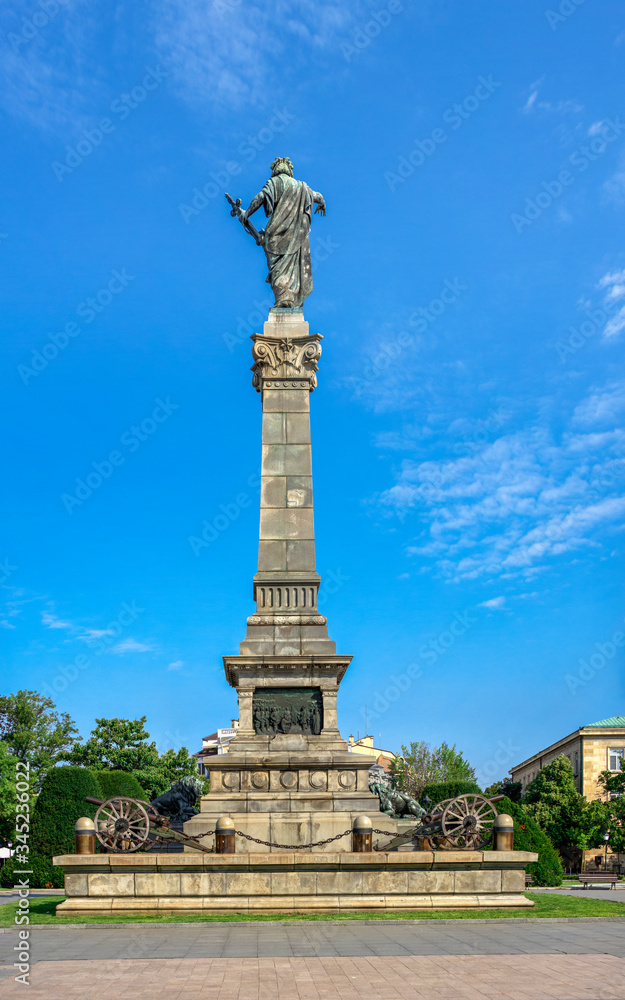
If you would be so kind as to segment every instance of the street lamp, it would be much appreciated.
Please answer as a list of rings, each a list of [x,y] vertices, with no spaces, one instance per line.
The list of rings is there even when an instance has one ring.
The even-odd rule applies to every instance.
[[[607,854],[609,837],[609,833],[607,830],[606,832],[603,836],[603,838],[605,842],[605,868],[607,872]]]

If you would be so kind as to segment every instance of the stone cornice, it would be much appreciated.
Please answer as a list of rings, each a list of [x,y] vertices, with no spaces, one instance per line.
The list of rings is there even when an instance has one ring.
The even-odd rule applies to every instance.
[[[582,726],[568,735],[556,741],[552,744],[519,763],[510,768],[509,772],[512,776],[513,772],[532,764],[544,756],[551,754],[556,750],[563,747],[573,740],[578,739],[621,739],[625,740],[625,727],[617,727],[602,729],[597,729]]]
[[[255,656],[223,655],[224,667],[227,681],[232,686],[237,687],[237,677],[241,675],[251,675],[266,671],[267,675],[279,675],[280,683],[287,683],[289,673],[305,671],[335,677],[338,686],[352,660],[352,655],[298,654],[300,655],[259,655]]]

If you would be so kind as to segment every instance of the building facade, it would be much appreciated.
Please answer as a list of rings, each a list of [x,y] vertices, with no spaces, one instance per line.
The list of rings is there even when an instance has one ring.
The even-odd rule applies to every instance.
[[[601,772],[607,770],[617,773],[620,769],[620,760],[625,754],[625,716],[616,716],[583,726],[510,769],[510,774],[514,781],[521,781],[524,791],[540,770],[560,755],[567,756],[571,763],[578,790],[582,794],[589,800],[606,799],[606,793],[598,782],[598,778]]]
[[[390,765],[396,756],[392,751],[374,747],[373,736],[365,736],[359,739],[354,740],[353,735],[349,735],[348,748],[349,752],[375,758],[375,764],[383,769],[386,774],[390,774]]]
[[[238,719],[233,719],[231,727],[218,729],[215,733],[210,734],[202,739],[202,749],[194,754],[198,762],[198,772],[202,777],[206,777],[209,772],[209,768],[205,762],[205,758],[209,758],[218,755],[227,754],[230,741],[235,737],[238,727]]]

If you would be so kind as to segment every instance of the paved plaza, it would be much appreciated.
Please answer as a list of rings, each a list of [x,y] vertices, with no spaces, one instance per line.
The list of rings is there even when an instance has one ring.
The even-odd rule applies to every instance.
[[[0,997],[30,996],[58,1000],[135,1000],[149,997],[153,1000],[340,1000],[625,1000],[625,922],[605,920],[572,922],[508,920],[478,924],[463,922],[408,924],[297,924],[168,925],[44,929],[31,931],[33,970],[29,988],[13,981],[12,956],[15,933],[0,934]]]

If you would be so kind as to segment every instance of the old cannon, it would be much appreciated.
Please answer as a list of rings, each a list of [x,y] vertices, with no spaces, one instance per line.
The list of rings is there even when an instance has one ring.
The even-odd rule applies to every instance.
[[[498,813],[493,803],[500,800],[503,796],[490,798],[477,794],[466,794],[450,799],[444,800],[437,804],[430,813],[423,816],[422,823],[411,832],[412,838],[424,838],[434,842],[439,849],[447,849],[478,850],[492,840],[494,826]]]
[[[192,805],[202,787],[193,776],[177,782],[164,794],[151,802],[120,796],[113,797],[105,801],[88,796],[85,801],[98,806],[94,819],[96,838],[109,853],[135,852],[155,845],[175,841],[192,849],[212,854],[212,849],[202,845],[198,839],[189,836],[171,827],[171,819],[185,820],[198,812]],[[208,830],[203,836],[213,832]]]
[[[134,852],[151,847],[155,844],[176,841],[192,849],[212,854],[212,849],[201,844],[197,838],[192,838],[170,827],[170,818],[153,810],[149,802],[118,796],[105,801],[87,796],[86,801],[98,806],[94,819],[95,835],[102,846],[110,853],[119,853]]]
[[[382,811],[400,818],[418,817],[419,823],[414,828],[394,838],[381,849],[386,850],[399,846],[417,838],[428,841],[435,849],[478,850],[491,841],[497,813],[494,803],[502,799],[502,795],[487,797],[480,794],[467,794],[440,801],[428,813],[415,800],[375,781],[369,788],[379,796]]]

